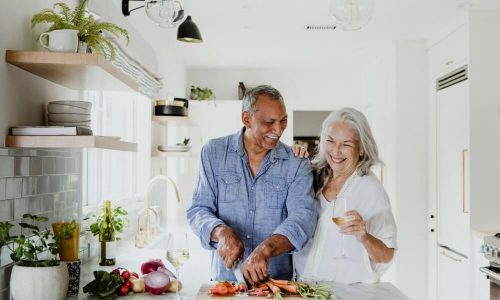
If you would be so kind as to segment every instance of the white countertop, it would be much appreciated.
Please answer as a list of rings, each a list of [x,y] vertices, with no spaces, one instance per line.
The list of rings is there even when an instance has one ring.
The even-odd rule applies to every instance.
[[[161,249],[136,248],[130,243],[123,242],[118,249],[117,262],[116,266],[106,267],[99,266],[96,258],[85,263],[81,267],[80,293],[76,299],[98,299],[98,298],[87,294],[83,294],[82,287],[94,279],[93,271],[98,270],[105,270],[110,271],[118,267],[122,267],[127,268],[130,272],[134,271],[140,274],[140,265],[145,261],[151,258],[162,258],[165,263],[165,250]],[[403,300],[410,299],[390,283],[383,282],[374,284],[361,284],[345,285],[338,283],[333,283],[334,294],[341,297],[345,300]],[[181,268],[180,280],[184,286],[180,293],[190,299],[194,299],[201,285],[201,282],[193,281],[188,272],[183,273]],[[141,293],[118,299],[171,299],[175,294],[169,293],[158,296],[147,293]],[[204,253],[196,253],[199,251],[207,252],[202,249],[191,251],[191,256],[198,255],[204,255]],[[204,271],[195,265],[193,270]],[[77,297],[67,298],[74,299]],[[208,274],[205,275],[209,278]]]

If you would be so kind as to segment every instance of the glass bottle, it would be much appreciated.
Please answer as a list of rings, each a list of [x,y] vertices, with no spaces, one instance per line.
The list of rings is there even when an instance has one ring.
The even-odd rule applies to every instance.
[[[116,251],[116,234],[114,226],[112,222],[111,200],[104,200],[104,217],[100,227],[99,234],[99,239],[101,247],[99,265],[104,266],[108,266],[115,265]]]

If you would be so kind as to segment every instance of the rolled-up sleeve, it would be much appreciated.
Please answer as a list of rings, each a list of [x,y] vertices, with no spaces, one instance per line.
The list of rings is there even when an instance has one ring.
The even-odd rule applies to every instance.
[[[308,160],[304,159],[301,162],[296,175],[289,187],[286,202],[287,218],[275,229],[274,234],[279,234],[287,237],[290,242],[294,247],[294,251],[301,250],[312,236],[317,224],[317,210],[314,197],[312,169]]]
[[[225,223],[217,217],[217,191],[215,178],[211,164],[210,157],[212,148],[210,143],[208,143],[202,148],[201,155],[201,160],[198,173],[194,187],[191,206],[187,209],[187,219],[193,231],[200,239],[202,247],[206,249],[215,249],[210,240],[211,233],[215,227]]]

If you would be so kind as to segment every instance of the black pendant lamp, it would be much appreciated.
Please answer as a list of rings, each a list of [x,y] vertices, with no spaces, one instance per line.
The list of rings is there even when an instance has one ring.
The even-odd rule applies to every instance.
[[[199,43],[203,42],[200,31],[199,30],[196,24],[192,21],[191,16],[187,16],[187,18],[179,25],[177,35],[177,40],[185,42],[195,43]]]

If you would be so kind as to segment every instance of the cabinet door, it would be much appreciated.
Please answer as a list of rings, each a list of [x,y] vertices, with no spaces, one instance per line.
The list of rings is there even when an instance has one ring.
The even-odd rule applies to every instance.
[[[468,44],[469,38],[468,24],[464,24],[456,30],[430,48],[429,52],[430,68],[430,72],[433,77],[439,77],[467,63],[469,52],[469,48]]]
[[[437,92],[437,180],[438,214],[437,222],[438,228],[438,243],[448,247],[468,257],[470,251],[469,216],[469,175],[468,151],[469,147],[469,120],[468,81],[464,81]]]
[[[470,280],[469,263],[468,259],[465,258],[438,246],[438,300],[465,299],[470,299],[469,290]]]

